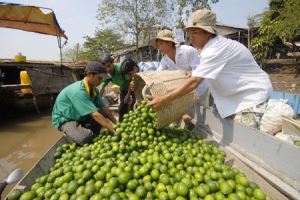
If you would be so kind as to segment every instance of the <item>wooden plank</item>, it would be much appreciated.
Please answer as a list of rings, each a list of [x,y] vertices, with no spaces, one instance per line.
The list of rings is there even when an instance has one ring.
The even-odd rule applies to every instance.
[[[300,52],[290,52],[286,54],[288,55],[287,56],[295,57],[299,57],[300,59]]]
[[[1,88],[16,89],[20,89],[31,88],[31,84],[11,84],[9,85],[0,85]]]
[[[64,88],[74,82],[74,80],[72,74],[72,70],[65,67],[54,70],[56,71],[55,72],[55,73],[52,72],[54,68],[50,68],[43,70],[39,68],[35,68],[31,69],[30,68],[26,69],[31,79],[32,91],[34,95],[50,94],[54,94],[58,93]]]
[[[300,64],[300,60],[298,59],[299,60],[295,59],[264,59],[263,62],[263,64],[274,64],[289,65],[293,65]]]

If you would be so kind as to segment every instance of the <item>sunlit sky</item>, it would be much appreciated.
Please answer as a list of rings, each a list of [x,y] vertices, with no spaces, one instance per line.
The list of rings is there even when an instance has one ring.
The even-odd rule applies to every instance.
[[[81,44],[84,42],[84,36],[93,36],[98,24],[96,17],[97,6],[101,0],[15,0],[13,1],[4,1],[10,3],[17,3],[51,8],[55,13],[58,21],[68,38],[68,43],[65,47],[71,47],[78,43]],[[49,36],[36,33],[22,31],[14,29],[0,28],[0,58],[6,58],[11,59],[20,52],[27,57],[27,60],[41,60],[48,61],[59,60],[59,49],[57,43],[57,38],[53,36]],[[247,27],[247,17],[255,15],[260,13],[267,9],[269,0],[219,0],[219,3],[213,5],[212,9],[217,15],[217,21],[225,25],[241,27]]]

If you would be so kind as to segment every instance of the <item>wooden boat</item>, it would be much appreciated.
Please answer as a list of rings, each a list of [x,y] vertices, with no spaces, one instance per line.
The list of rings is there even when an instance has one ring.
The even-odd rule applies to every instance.
[[[75,67],[64,65],[57,65],[53,63],[37,62],[27,62],[23,63],[13,62],[0,62],[0,71],[2,75],[2,78],[0,82],[0,109],[2,117],[4,117],[6,113],[14,109],[23,110],[29,110],[36,109],[39,113],[39,109],[46,106],[49,107],[58,93],[66,86],[82,78],[83,68],[79,66]],[[20,71],[25,71],[27,72],[31,82],[27,84],[21,84],[20,77]],[[31,91],[22,92],[22,90],[30,87]]]
[[[199,108],[197,115],[199,118],[197,122],[198,125],[219,144],[226,149],[254,171],[276,189],[282,193],[287,199],[300,199],[300,148],[266,133],[261,132],[255,129],[252,129],[234,121],[229,119],[221,119],[217,111],[212,108]],[[269,194],[275,199],[284,199],[278,196]]]
[[[254,130],[228,119],[221,119],[216,111],[212,108],[208,108],[198,107],[197,117],[194,121],[194,131],[205,136],[207,141],[218,145],[220,149],[224,150],[227,154],[226,163],[236,167],[246,174],[249,179],[256,182],[272,199],[284,200],[287,199],[300,199],[300,149],[271,135]],[[27,190],[33,184],[35,179],[46,174],[55,161],[54,157],[55,149],[68,141],[62,137],[35,165],[13,189]]]

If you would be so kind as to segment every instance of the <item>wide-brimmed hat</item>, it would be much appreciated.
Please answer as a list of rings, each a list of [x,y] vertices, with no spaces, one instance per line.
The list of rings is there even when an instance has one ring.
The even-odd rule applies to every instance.
[[[174,32],[170,30],[166,29],[159,31],[156,37],[151,40],[151,44],[154,48],[158,48],[156,41],[157,43],[157,40],[169,41],[172,42],[176,44],[179,43],[176,40],[176,36]]]
[[[185,30],[186,31],[191,28],[199,28],[204,30],[210,33],[216,34],[215,25],[216,27],[216,14],[209,10],[205,9],[201,9],[192,13],[190,22],[189,23]]]
[[[104,67],[100,62],[92,61],[93,62],[89,62],[86,66],[85,69],[85,73],[96,73],[100,74],[100,75],[104,80],[110,78],[110,76],[106,71]]]

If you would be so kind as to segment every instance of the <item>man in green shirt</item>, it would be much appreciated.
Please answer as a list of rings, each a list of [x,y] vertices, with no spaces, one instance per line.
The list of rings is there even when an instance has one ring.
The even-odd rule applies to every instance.
[[[112,59],[110,55],[105,55],[104,57],[100,59],[100,61],[104,66],[106,70],[106,72],[110,74],[112,78],[104,80],[102,83],[100,87],[100,95],[102,95],[106,86],[110,81],[120,87],[120,96],[119,117],[119,121],[123,121],[123,115],[128,112],[132,109],[135,102],[135,97],[133,92],[130,88],[130,83],[132,79],[132,78],[139,70],[138,65],[131,59],[126,59],[120,64],[114,64]],[[132,104],[131,102],[129,106],[130,98],[132,98]]]
[[[106,128],[109,132],[114,132],[114,128],[113,123],[116,123],[116,120],[105,104],[96,87],[105,79],[109,77],[105,71],[105,68],[98,62],[89,62],[85,69],[85,76],[83,80],[73,83],[62,90],[57,97],[52,112],[52,124],[61,131],[63,132],[68,139],[81,145],[92,141],[93,137],[97,135],[102,127]]]

